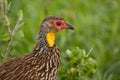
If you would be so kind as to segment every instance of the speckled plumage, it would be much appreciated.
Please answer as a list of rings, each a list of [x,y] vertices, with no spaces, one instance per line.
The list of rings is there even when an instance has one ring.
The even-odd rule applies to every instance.
[[[60,51],[56,45],[55,44],[51,47],[50,48],[46,40],[46,34],[51,31],[55,31],[56,32],[60,30],[57,30],[57,27],[56,29],[50,28],[50,25],[48,25],[49,20],[50,21],[60,20],[64,20],[63,18],[55,17],[48,17],[44,19],[41,25],[41,28],[39,33],[38,42],[36,46],[32,52],[22,57],[14,58],[0,65],[0,80],[57,80],[57,74],[60,61]]]
[[[49,52],[48,52],[43,48],[39,50],[35,50],[31,53],[23,57],[19,58],[15,58],[11,60],[10,60],[2,65],[0,67],[0,80],[56,80],[58,65],[59,67],[60,57],[60,53],[57,47],[55,45],[54,48],[48,48],[49,50]]]

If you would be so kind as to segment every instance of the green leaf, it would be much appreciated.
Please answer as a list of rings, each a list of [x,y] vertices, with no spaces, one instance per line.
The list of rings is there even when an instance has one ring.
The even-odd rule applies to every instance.
[[[0,35],[0,40],[4,41],[8,41],[10,38],[9,34],[7,32],[6,34]]]

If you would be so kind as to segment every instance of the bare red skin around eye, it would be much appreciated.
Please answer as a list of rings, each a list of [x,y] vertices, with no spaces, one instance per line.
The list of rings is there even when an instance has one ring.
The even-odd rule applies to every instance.
[[[54,26],[62,29],[65,28],[66,24],[65,22],[61,20],[56,20],[58,21],[54,21],[53,24]],[[57,22],[61,22],[61,24],[59,25],[57,25]]]

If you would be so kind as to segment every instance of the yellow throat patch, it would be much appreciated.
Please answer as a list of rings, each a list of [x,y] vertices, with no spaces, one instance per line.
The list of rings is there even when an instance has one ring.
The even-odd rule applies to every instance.
[[[48,43],[49,47],[53,47],[54,46],[55,36],[55,32],[49,32],[48,34],[47,32],[46,39]]]

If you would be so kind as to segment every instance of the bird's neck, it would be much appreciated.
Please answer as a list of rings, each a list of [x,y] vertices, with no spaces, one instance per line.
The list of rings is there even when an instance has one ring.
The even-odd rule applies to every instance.
[[[55,36],[55,32],[48,32],[46,35],[46,40],[48,44],[49,47],[53,47],[54,46]]]
[[[44,32],[40,31],[38,38],[38,42],[35,48],[35,50],[38,50],[44,47],[46,49],[48,49],[50,47],[54,47],[55,36],[55,32]]]
[[[57,46],[53,44],[54,43],[50,40],[54,40],[55,37],[53,36],[55,36],[54,33],[50,32],[51,33],[47,32],[41,32],[39,33],[38,42],[35,48],[31,54],[32,55],[27,55],[26,54],[25,59],[30,59],[31,57],[30,64],[36,67],[35,68],[37,67],[39,69],[37,69],[40,74],[40,75],[37,76],[41,79],[39,80],[43,79],[52,80],[50,79],[54,80],[58,80],[55,78],[57,78],[58,66],[59,68],[60,60],[60,52]],[[44,73],[44,77],[46,78],[43,78],[42,73]],[[51,75],[55,76],[54,77],[53,79]],[[51,77],[48,77],[49,76]]]

